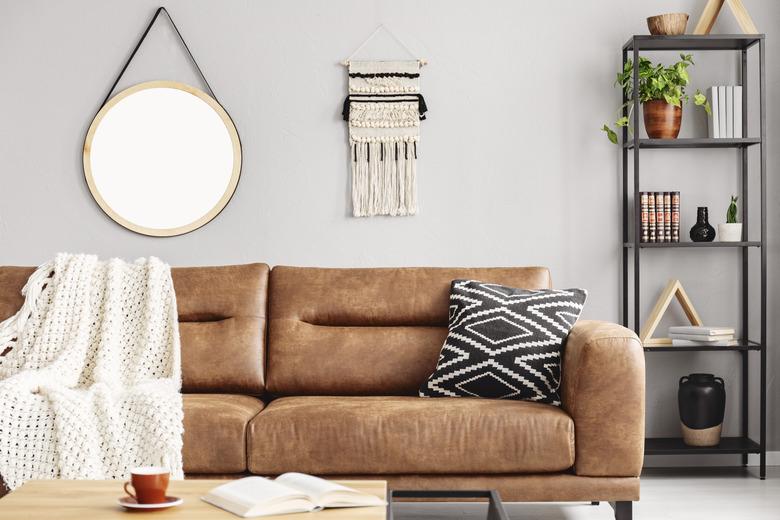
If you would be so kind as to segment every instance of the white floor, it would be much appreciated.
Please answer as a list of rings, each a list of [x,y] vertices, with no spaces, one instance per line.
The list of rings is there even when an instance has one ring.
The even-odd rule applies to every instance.
[[[769,467],[766,481],[760,481],[757,476],[757,468],[745,468],[710,468],[695,470],[673,469],[667,470],[657,469],[647,470],[642,478],[641,501],[634,503],[634,520],[780,520],[780,467]],[[504,505],[512,520],[609,520],[615,518],[611,507],[606,502],[595,506],[586,503],[578,504],[536,503],[531,504],[509,503]],[[407,503],[394,506],[394,520],[442,520],[447,519],[470,520],[485,519],[486,506],[479,504],[419,504]]]

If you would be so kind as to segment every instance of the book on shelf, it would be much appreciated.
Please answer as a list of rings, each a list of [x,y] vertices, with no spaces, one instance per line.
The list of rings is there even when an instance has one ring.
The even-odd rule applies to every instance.
[[[738,85],[733,87],[733,137],[738,138],[743,138],[742,125],[743,122],[742,117],[742,86]]]
[[[671,196],[671,192],[664,192],[663,195],[664,221],[664,242],[672,242],[672,221]]]
[[[710,138],[720,138],[721,136],[719,130],[719,111],[718,86],[713,86],[709,88],[709,94],[711,109],[708,119],[709,126],[708,127],[708,134]]]
[[[734,86],[725,86],[726,96],[726,138],[734,138]]]
[[[718,86],[718,101],[719,123],[719,138],[725,138],[728,136],[726,126],[726,86]]]
[[[656,242],[662,243],[668,241],[665,237],[664,211],[663,198],[663,192],[656,192],[655,195],[656,221],[655,219],[656,233]]]
[[[647,192],[648,202],[648,229],[649,231],[648,242],[652,243],[656,243],[656,211],[655,192]]]
[[[730,327],[710,326],[696,326],[691,325],[687,326],[675,326],[669,327],[669,333],[705,335],[715,336],[722,335],[735,334],[735,329]]]
[[[641,237],[640,241],[644,243],[648,242],[649,238],[649,230],[648,223],[649,225],[648,206],[648,192],[640,192],[640,207]]]
[[[680,191],[673,191],[671,194],[671,230],[672,234],[671,241],[675,243],[680,243]]]
[[[640,234],[640,243],[668,243],[680,241],[680,192],[648,192],[640,192],[639,213],[641,236]]]
[[[243,518],[318,511],[324,508],[341,508],[379,506],[385,506],[386,502],[378,497],[320,478],[300,473],[286,473],[273,479],[256,476],[241,478],[216,487],[203,496],[202,500]]]
[[[711,111],[708,117],[708,136],[711,138],[740,138],[744,137],[742,130],[743,117],[742,108],[742,100],[743,90],[741,85],[729,85],[727,86],[713,86],[708,89]]]
[[[733,334],[719,335],[691,334],[670,333],[669,337],[673,339],[688,340],[703,342],[710,342],[714,343],[722,341],[727,341],[735,338]]]
[[[740,341],[736,339],[724,340],[713,342],[690,340],[672,338],[672,346],[715,346],[713,345],[721,346],[738,346],[740,343]]]

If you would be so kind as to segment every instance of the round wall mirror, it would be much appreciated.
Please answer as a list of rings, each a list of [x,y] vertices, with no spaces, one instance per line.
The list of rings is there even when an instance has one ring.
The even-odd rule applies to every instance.
[[[208,223],[227,205],[237,186],[241,169],[241,147],[237,131],[230,117],[218,102],[203,91],[182,83],[167,81],[152,81],[133,86],[119,93],[108,101],[96,115],[86,136],[83,155],[84,172],[89,189],[102,210],[120,225],[138,233],[154,236],[172,236],[187,233]]]

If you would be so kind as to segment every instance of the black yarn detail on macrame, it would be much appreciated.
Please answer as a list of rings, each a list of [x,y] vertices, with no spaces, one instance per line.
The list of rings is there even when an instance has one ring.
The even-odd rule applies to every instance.
[[[387,72],[389,73],[349,73],[349,78],[382,78],[393,77],[414,78],[418,78],[421,74],[417,73]]]
[[[426,113],[428,108],[423,96],[420,94],[397,94],[375,95],[367,95],[353,94],[347,96],[343,102],[342,115],[344,121],[349,121],[350,107],[352,102],[371,103],[397,103],[414,101],[418,101],[418,109],[420,116],[420,120],[426,120]],[[373,98],[380,97],[404,97],[408,99],[353,99],[351,98],[369,97]]]

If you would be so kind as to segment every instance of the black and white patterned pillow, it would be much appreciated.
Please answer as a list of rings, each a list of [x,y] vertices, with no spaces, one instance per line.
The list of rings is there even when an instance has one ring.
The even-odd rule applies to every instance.
[[[441,352],[436,369],[419,391],[420,397],[472,397],[527,400],[560,406],[559,389],[561,369],[561,352],[564,341],[580,315],[588,293],[582,289],[550,290],[523,290],[490,283],[467,280],[453,280],[450,291],[449,332]]]

